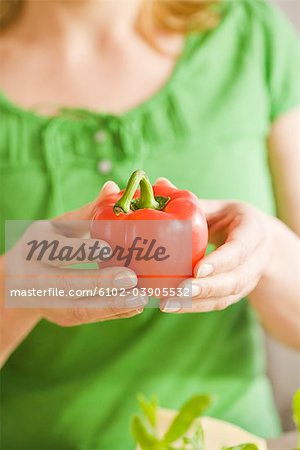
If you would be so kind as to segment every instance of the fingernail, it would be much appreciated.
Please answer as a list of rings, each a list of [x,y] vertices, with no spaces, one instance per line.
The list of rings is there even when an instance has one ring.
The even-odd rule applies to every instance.
[[[106,188],[106,187],[112,183],[112,182],[113,181],[109,180],[105,182],[102,187],[102,190]]]
[[[108,187],[109,185],[112,189],[113,188],[117,190],[119,190],[119,186],[113,181],[111,180],[109,180],[105,182],[102,187],[102,190]]]
[[[188,295],[186,295],[186,291],[183,291],[185,292],[181,294],[181,297],[195,297],[199,295],[200,295],[201,291],[202,290],[200,285],[194,284],[189,281],[184,283],[183,283],[179,286],[183,289],[188,289]]]
[[[133,272],[127,271],[126,270],[117,273],[114,278],[114,286],[118,288],[130,288],[136,286],[137,282],[137,278],[135,274]]]
[[[103,254],[104,259],[111,257],[112,253],[112,249],[110,245],[104,241],[94,240],[93,242],[92,240],[92,244],[95,244],[96,241],[98,246],[100,244],[100,247],[101,251]],[[101,242],[101,244],[99,243]],[[105,252],[104,250],[105,248]]]
[[[196,296],[200,295],[201,291],[201,286],[194,284],[192,284],[192,297],[196,297]]]
[[[197,278],[202,277],[204,277],[213,273],[214,267],[212,264],[203,264],[198,268],[196,276]]]
[[[180,300],[179,302],[173,299],[168,299],[162,308],[162,311],[167,312],[177,312],[181,310],[182,309]]]
[[[147,303],[147,297],[141,296],[137,296],[133,297],[130,297],[126,299],[126,306],[130,308],[135,308],[144,307]]]

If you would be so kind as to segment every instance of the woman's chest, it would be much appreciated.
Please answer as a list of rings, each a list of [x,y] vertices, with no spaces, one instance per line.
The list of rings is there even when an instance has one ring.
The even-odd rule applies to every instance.
[[[112,178],[123,187],[130,172],[137,168],[145,169],[153,182],[159,175],[167,177],[180,187],[192,190],[200,197],[233,198],[251,202],[271,213],[273,206],[273,197],[267,157],[266,141],[269,128],[269,105],[268,94],[260,72],[253,68],[248,56],[240,59],[239,70],[228,64],[221,75],[217,70],[218,66],[213,58],[205,58],[196,64],[191,63],[187,72],[182,72],[167,86],[148,101],[126,114],[119,116],[92,113],[85,109],[64,109],[59,116],[49,119],[21,110],[6,102],[2,116],[0,139],[0,157],[3,186],[9,195],[2,196],[4,204],[4,218],[40,218],[52,216],[82,205],[95,197],[105,181]]]
[[[201,198],[233,198],[251,202],[265,209],[272,207],[272,193],[266,149],[266,137],[261,128],[250,127],[242,122],[237,126],[231,123],[231,130],[224,126],[223,131],[216,132],[214,126],[208,126],[207,122],[195,126],[186,122],[186,117],[176,109],[170,115],[141,116],[135,121],[121,121],[113,117],[102,118],[91,117],[86,121],[79,120],[70,126],[70,120],[48,122],[28,132],[26,125],[14,121],[10,131],[6,129],[7,141],[2,143],[1,174],[2,182],[1,209],[6,219],[25,219],[51,217],[77,207],[92,200],[97,194],[106,180],[113,179],[122,187],[131,172],[138,167],[146,170],[152,181],[161,176],[167,177],[181,188],[192,190]]]

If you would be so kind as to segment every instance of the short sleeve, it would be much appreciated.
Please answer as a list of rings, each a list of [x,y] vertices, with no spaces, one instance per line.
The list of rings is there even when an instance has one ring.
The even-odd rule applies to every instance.
[[[279,116],[290,110],[300,106],[300,37],[287,18],[275,7],[265,3],[267,16],[265,18],[265,36],[266,80],[270,96],[270,118],[272,122]]]

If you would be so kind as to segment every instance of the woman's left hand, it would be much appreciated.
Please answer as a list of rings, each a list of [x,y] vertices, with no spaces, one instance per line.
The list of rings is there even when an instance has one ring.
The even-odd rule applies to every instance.
[[[192,288],[192,307],[180,307],[180,298],[170,298],[162,302],[161,308],[163,312],[181,313],[192,312],[206,312],[224,309],[242,299],[254,290],[263,274],[271,257],[272,239],[272,220],[277,220],[264,214],[249,204],[237,202],[203,200],[201,205],[207,217],[209,232],[209,241],[218,248],[200,261],[194,269],[194,278],[185,281],[179,286]],[[168,183],[168,180],[161,179],[157,182]]]

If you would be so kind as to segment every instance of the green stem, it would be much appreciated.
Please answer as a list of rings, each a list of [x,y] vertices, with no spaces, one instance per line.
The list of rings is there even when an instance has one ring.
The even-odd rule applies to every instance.
[[[122,196],[118,202],[114,205],[113,210],[116,215],[118,215],[122,212],[126,214],[130,212],[132,208],[132,204],[134,195],[140,185],[140,197],[134,204],[134,209],[161,209],[161,205],[156,199],[154,195],[152,186],[144,171],[142,170],[136,170],[131,176],[129,180],[126,188]]]

